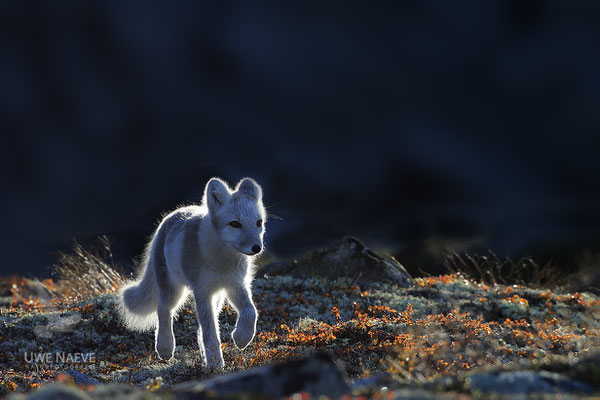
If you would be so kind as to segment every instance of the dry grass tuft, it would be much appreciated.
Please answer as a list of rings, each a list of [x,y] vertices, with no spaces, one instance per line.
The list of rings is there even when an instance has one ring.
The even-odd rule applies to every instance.
[[[51,289],[52,294],[65,299],[81,300],[90,298],[97,295],[115,292],[125,280],[124,275],[114,263],[109,240],[105,235],[98,238],[96,244],[85,248],[75,240],[73,244],[73,251],[69,253],[59,253],[57,262],[53,268],[58,281]]]
[[[487,254],[466,253],[460,254],[452,250],[446,250],[443,256],[444,267],[452,274],[460,274],[465,277],[481,283],[511,285],[515,284],[522,285],[526,284],[530,287],[545,288],[550,287],[555,288],[565,283],[566,274],[558,268],[556,264],[549,262],[543,265],[539,265],[531,257],[522,257],[515,261],[507,257],[501,258],[488,249]]]

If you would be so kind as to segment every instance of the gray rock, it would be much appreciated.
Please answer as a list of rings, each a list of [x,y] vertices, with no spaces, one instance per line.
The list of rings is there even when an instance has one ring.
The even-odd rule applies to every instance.
[[[455,393],[445,393],[430,391],[419,389],[398,389],[382,394],[382,398],[388,399],[401,400],[455,400],[461,398]]]
[[[40,400],[53,399],[76,400],[92,400],[90,395],[74,387],[72,387],[62,384],[48,384],[30,394],[16,394],[8,398],[13,400],[21,399]]]
[[[359,392],[365,390],[378,390],[384,387],[392,387],[398,385],[388,373],[381,373],[365,378],[356,380],[352,385],[352,392],[354,393]]]
[[[383,257],[375,253],[356,238],[351,236],[345,236],[338,245],[325,249],[316,250],[301,258],[290,262],[275,262],[262,267],[258,273],[269,275],[288,275],[304,277],[309,276],[321,276],[333,279],[341,277],[349,277],[358,282],[387,282],[403,287],[410,287],[413,283],[411,276],[399,262],[392,257]]]
[[[85,392],[76,387],[63,384],[53,383],[48,384],[33,392],[29,393],[13,393],[8,400],[47,400],[59,399],[70,400],[89,400],[100,399],[123,400],[146,400],[171,398],[174,396],[164,396],[158,392],[155,393],[146,391],[141,388],[132,385],[122,384],[97,384],[92,392]]]
[[[510,372],[503,372],[491,374],[476,374],[470,375],[466,382],[467,386],[473,391],[480,391],[488,393],[509,394],[550,393],[583,393],[588,394],[593,392],[593,388],[586,384],[569,378],[561,374],[545,371],[514,371]]]
[[[328,355],[321,353],[317,353],[310,357],[268,366],[260,367],[237,373],[217,376],[200,382],[189,382],[173,386],[172,391],[178,399],[186,399],[228,397],[242,394],[247,398],[279,398],[301,392],[306,392],[316,397],[322,395],[337,398],[350,392],[350,388],[346,382],[342,373]]]
[[[98,383],[99,383],[97,379],[91,378],[86,375],[75,370],[68,370],[64,373],[72,376],[74,381],[76,384],[87,385],[94,385]]]
[[[589,292],[587,296],[592,296],[596,297],[600,296],[600,269],[594,266],[582,270],[570,276],[566,288],[570,292]]]
[[[95,399],[126,400],[141,400],[162,399],[169,398],[169,396],[163,396],[163,393],[157,392],[148,392],[142,388],[131,385],[123,384],[102,384],[96,386],[94,391],[90,392],[91,396]]]

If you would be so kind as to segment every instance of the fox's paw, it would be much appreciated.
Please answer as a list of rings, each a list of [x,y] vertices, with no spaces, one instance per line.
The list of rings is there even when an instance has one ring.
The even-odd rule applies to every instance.
[[[212,371],[216,371],[224,369],[224,362],[223,358],[221,354],[216,354],[212,355],[207,355],[205,363],[207,370]]]
[[[252,340],[255,334],[254,327],[250,328],[245,328],[238,326],[233,332],[232,336],[235,344],[239,349],[243,349],[248,346],[248,345]]]
[[[167,361],[173,358],[175,346],[174,341],[172,337],[158,337],[156,344],[156,351],[158,352],[160,359]]]

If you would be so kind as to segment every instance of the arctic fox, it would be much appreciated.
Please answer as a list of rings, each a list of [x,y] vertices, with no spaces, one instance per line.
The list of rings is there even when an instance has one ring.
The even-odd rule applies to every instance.
[[[141,274],[137,281],[128,283],[119,293],[121,309],[127,326],[132,329],[147,330],[155,327],[155,348],[161,359],[167,360],[173,357],[175,342],[172,324],[178,310],[185,302],[188,296],[188,288],[193,293],[199,325],[198,340],[204,363],[210,369],[224,366],[218,326],[218,316],[226,297],[238,314],[236,326],[232,336],[237,348],[244,349],[255,336],[257,312],[251,297],[251,282],[253,278],[253,258],[262,251],[265,230],[266,214],[262,202],[262,188],[251,178],[243,178],[232,191],[224,181],[213,177],[206,185],[202,204],[179,208],[165,217],[156,230],[147,246],[144,254]]]

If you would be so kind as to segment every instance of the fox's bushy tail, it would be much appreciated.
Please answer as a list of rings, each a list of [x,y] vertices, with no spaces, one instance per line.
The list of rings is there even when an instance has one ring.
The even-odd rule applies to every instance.
[[[157,317],[156,313],[158,305],[158,292],[153,262],[154,262],[151,254],[152,248],[152,243],[150,243],[144,255],[141,273],[137,280],[127,283],[119,292],[119,301],[121,314],[127,327],[134,330],[143,331],[148,330],[156,326]]]

